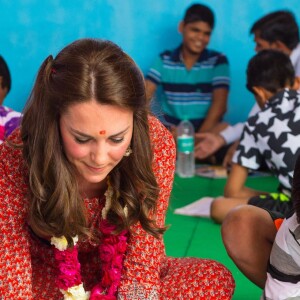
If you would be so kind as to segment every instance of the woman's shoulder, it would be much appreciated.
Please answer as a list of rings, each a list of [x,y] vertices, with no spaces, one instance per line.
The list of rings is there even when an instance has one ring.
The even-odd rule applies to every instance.
[[[154,160],[157,164],[158,169],[162,169],[166,168],[172,172],[175,165],[176,149],[174,139],[172,135],[169,131],[158,119],[153,116],[149,116],[148,121],[149,119],[149,127],[151,143],[154,155]]]
[[[10,135],[1,145],[1,156],[2,160],[4,158],[3,155],[6,157],[14,157],[15,155],[20,156],[18,155],[22,156],[22,147],[21,149],[22,143],[20,131],[20,128],[16,128]]]
[[[175,143],[172,135],[168,129],[155,117],[151,115],[150,114],[148,118],[149,126],[150,137],[152,144],[156,145],[162,143],[162,145],[166,146],[170,149],[174,148],[175,150]]]
[[[7,140],[0,145],[0,151],[1,171],[2,177],[7,176],[7,178],[11,178],[15,181],[24,174],[24,166],[25,166],[22,154],[22,148],[20,147],[22,143],[20,135],[20,130],[16,129],[7,139]]]

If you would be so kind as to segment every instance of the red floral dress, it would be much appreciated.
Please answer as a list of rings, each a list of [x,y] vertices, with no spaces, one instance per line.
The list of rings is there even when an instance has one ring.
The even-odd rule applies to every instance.
[[[47,300],[58,300],[63,298],[55,283],[55,262],[53,256],[53,247],[46,241],[39,239],[32,234],[26,223],[28,210],[27,185],[26,169],[23,162],[21,150],[15,149],[5,143],[0,146],[0,287],[0,300],[32,299]],[[120,287],[118,291],[118,299],[138,299],[230,299],[234,290],[234,281],[230,272],[220,263],[210,260],[194,258],[172,258],[166,257],[163,239],[156,239],[141,228],[140,224],[136,224],[129,238]],[[169,133],[155,118],[149,117],[151,139],[154,152],[153,168],[160,188],[160,195],[158,200],[157,223],[163,226],[173,181],[175,154],[174,142]],[[98,246],[88,242],[80,243],[78,245],[82,277],[86,290],[90,290],[99,280],[99,256],[97,252]],[[104,199],[85,199],[91,221],[91,227],[97,226],[101,217],[101,211]],[[15,132],[10,139],[17,143],[20,139],[19,133]]]

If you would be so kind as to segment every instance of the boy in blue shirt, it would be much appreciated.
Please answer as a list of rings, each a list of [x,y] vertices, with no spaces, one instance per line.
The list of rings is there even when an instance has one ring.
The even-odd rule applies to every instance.
[[[156,91],[158,86],[162,86],[162,92],[158,97],[158,101],[161,106],[164,118],[172,126],[176,126],[182,119],[188,119],[193,123],[196,132],[203,132],[213,130],[218,125],[226,111],[229,86],[229,66],[226,56],[216,51],[207,49],[212,31],[214,27],[214,15],[211,9],[204,5],[200,4],[194,4],[187,9],[184,18],[179,25],[179,31],[182,35],[182,44],[174,50],[162,52],[146,76],[146,86],[147,96],[150,100]]]

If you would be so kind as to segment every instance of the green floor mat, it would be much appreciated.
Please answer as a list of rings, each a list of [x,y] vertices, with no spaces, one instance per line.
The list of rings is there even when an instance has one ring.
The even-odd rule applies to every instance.
[[[236,300],[254,300],[260,298],[262,291],[248,280],[237,268],[228,256],[221,240],[220,225],[214,223],[211,219],[178,215],[173,213],[175,209],[186,205],[204,196],[219,196],[223,194],[223,190],[226,180],[224,179],[213,179],[198,177],[182,179],[176,176],[173,189],[166,221],[170,226],[164,237],[166,247],[167,255],[177,257],[182,257],[189,256],[214,259],[224,264],[232,273],[236,282],[236,288],[233,299]],[[276,191],[278,182],[274,177],[249,178],[247,181],[247,186],[266,191]]]

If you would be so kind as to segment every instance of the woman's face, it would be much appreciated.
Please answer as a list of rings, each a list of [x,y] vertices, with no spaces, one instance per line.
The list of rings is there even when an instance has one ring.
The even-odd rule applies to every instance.
[[[110,172],[122,159],[131,141],[133,130],[133,112],[116,106],[108,105],[102,105],[93,100],[86,102],[72,105],[68,109],[61,117],[60,122],[60,128],[63,144],[63,148],[68,159],[75,167],[78,172],[78,183],[84,193],[88,193],[90,189],[100,186],[99,183],[104,182],[107,176]]]

